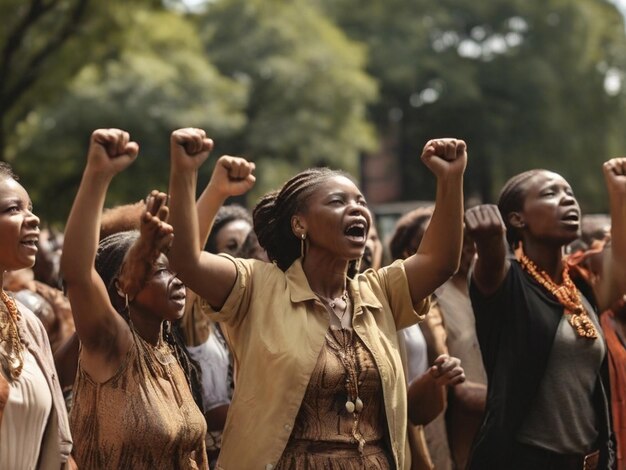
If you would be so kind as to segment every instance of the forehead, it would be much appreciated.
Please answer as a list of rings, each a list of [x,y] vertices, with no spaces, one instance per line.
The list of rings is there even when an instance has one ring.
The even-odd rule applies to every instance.
[[[543,188],[553,186],[558,186],[563,187],[570,188],[569,183],[560,175],[556,173],[544,170],[535,174],[528,180],[526,184],[526,188],[530,191],[537,191]]]
[[[25,188],[12,178],[5,178],[0,180],[0,198],[4,199],[13,198],[18,198],[24,200],[29,200],[29,196]]]
[[[360,196],[362,195],[360,191],[353,181],[347,177],[342,175],[334,175],[319,183],[312,193],[312,197],[322,197],[334,193],[343,193],[352,194]]]
[[[248,231],[252,228],[251,224],[247,221],[242,219],[237,219],[231,221],[227,223],[218,231],[217,235],[218,237],[229,236],[233,234],[233,232],[239,232]]]

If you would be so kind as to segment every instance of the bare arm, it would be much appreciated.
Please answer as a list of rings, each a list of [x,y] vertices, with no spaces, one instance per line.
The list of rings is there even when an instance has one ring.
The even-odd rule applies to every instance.
[[[604,163],[603,170],[609,196],[611,220],[611,239],[612,271],[611,275],[613,283],[619,290],[622,295],[626,290],[626,157],[612,159]],[[607,299],[608,303],[612,303],[616,299]]]
[[[115,175],[130,165],[138,154],[138,144],[129,141],[128,133],[115,129],[99,129],[92,134],[86,166],[80,186],[68,219],[65,231],[65,241],[61,261],[61,268],[67,288],[78,335],[85,349],[120,356],[128,346],[130,333],[125,322],[115,311],[109,299],[106,287],[94,267],[95,256],[98,244],[100,219],[108,186]]]
[[[456,404],[464,410],[471,413],[480,414],[484,413],[486,404],[487,390],[487,386],[476,382],[466,381],[466,382],[455,387],[452,390]]]
[[[468,210],[465,215],[465,222],[469,235],[474,239],[477,250],[477,257],[472,276],[478,289],[486,295],[494,293],[502,283],[510,266],[510,262],[507,258],[507,246],[505,236],[505,227],[498,209],[496,205],[479,205]]]
[[[410,421],[415,425],[426,425],[434,419],[443,411],[445,404],[447,389],[448,386],[454,386],[465,381],[464,371],[460,364],[460,360],[445,354],[438,357],[430,368],[423,374],[411,383],[408,390],[408,412]]]
[[[461,253],[463,230],[463,175],[467,161],[466,143],[461,140],[449,139],[430,140],[425,146],[421,158],[424,163],[437,176],[437,189],[434,213],[416,254],[408,258],[404,263],[412,299],[414,304],[418,303],[451,277],[458,268]]]
[[[198,169],[208,156],[213,144],[203,131],[198,129],[180,129],[173,133],[171,139],[170,204],[171,214],[171,222],[176,234],[169,256],[172,266],[186,286],[205,299],[215,308],[221,308],[233,287],[237,275],[235,266],[229,260],[201,250],[200,239],[200,230],[195,199]],[[244,193],[254,184],[253,165],[242,159],[236,159],[237,163],[231,166],[229,158],[222,157],[216,165],[212,178],[217,183],[207,187],[206,199],[210,206],[219,208],[229,196]],[[207,235],[217,211],[208,215],[203,223]]]

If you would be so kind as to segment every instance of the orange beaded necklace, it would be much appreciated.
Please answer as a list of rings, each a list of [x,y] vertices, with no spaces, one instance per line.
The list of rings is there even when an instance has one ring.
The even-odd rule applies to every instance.
[[[0,361],[3,367],[12,380],[16,380],[20,375],[24,366],[23,347],[20,336],[18,327],[19,313],[15,301],[4,291],[0,289],[0,298],[6,308],[6,312],[0,312]]]
[[[564,282],[560,285],[556,284],[544,270],[540,271],[534,263],[522,251],[519,255],[519,260],[522,267],[527,272],[543,287],[555,297],[564,308],[564,314],[568,316],[568,321],[580,337],[596,339],[599,336],[595,326],[589,318],[587,312],[582,303],[580,294],[569,274],[569,265],[565,262],[562,276]]]

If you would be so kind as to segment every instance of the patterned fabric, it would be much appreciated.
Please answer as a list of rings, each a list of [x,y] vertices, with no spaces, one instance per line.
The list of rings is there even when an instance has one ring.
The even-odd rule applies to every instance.
[[[310,287],[299,259],[284,273],[275,264],[252,260],[236,259],[222,254],[237,267],[238,278],[220,312],[216,312],[205,302],[204,309],[212,320],[221,322],[222,329],[233,354],[236,387],[227,417],[217,470],[232,470],[273,467],[280,459],[289,439],[329,327],[329,312]],[[398,350],[397,331],[421,320],[428,311],[429,299],[413,304],[403,264],[399,261],[377,271],[369,270],[357,276],[346,285],[353,304],[352,328],[371,352],[381,377],[385,413],[394,465],[399,469],[406,469],[407,430],[407,392],[403,367]]]
[[[168,345],[154,347],[147,343],[133,331],[134,345],[129,351],[125,361],[115,376],[101,384],[92,381],[80,364],[74,388],[74,404],[70,417],[70,423],[73,435],[80,436],[75,446],[75,459],[79,467],[92,470],[103,469],[208,469],[205,445],[206,423],[202,414],[195,403],[183,371]]]
[[[329,343],[343,343],[343,336],[352,336],[351,330],[337,330],[329,329],[324,346],[318,358],[297,417],[293,432],[282,457],[276,467],[277,470],[323,469],[327,470],[375,469],[379,470],[390,469],[391,455],[386,449],[386,426],[380,377],[372,356],[358,336],[353,336],[358,365],[359,396],[364,404],[362,412],[354,415],[346,411],[346,372],[338,355]],[[359,445],[354,436],[354,430],[359,439],[365,443],[362,456],[358,449]],[[355,425],[355,416],[359,418]]]

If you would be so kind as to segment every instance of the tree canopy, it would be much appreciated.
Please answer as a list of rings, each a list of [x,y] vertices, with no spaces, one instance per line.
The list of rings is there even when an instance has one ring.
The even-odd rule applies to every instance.
[[[113,183],[108,204],[135,201],[154,187],[167,188],[169,132],[180,126],[204,127],[217,143],[213,160],[222,153],[243,155],[258,162],[258,182],[250,201],[305,167],[322,164],[342,168],[358,176],[360,157],[388,144],[399,167],[400,197],[407,200],[433,198],[434,180],[418,159],[423,144],[432,137],[456,136],[467,140],[470,152],[465,193],[493,202],[506,178],[531,167],[545,167],[562,173],[572,184],[586,210],[607,210],[599,164],[612,156],[625,153],[626,135],[619,127],[625,115],[626,92],[621,85],[626,67],[625,21],[614,5],[604,0],[526,2],[521,0],[373,0],[365,3],[355,0],[212,0],[201,10],[180,9],[181,1],[2,0],[0,10],[6,26],[0,34],[0,156],[15,166],[44,220],[64,222],[82,171],[90,132],[99,126],[127,128],[141,147],[139,160]],[[212,167],[209,163],[200,176],[205,182]]]

